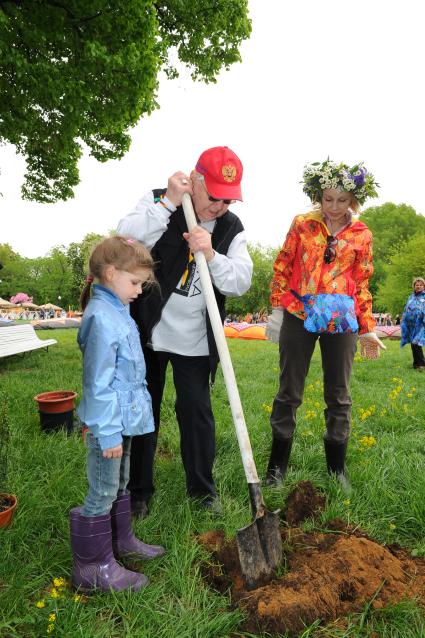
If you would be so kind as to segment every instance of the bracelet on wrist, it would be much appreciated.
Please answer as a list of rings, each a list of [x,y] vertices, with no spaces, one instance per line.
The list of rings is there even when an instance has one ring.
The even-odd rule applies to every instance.
[[[159,202],[168,212],[172,213],[173,211],[167,206],[163,200],[164,199],[160,199]]]

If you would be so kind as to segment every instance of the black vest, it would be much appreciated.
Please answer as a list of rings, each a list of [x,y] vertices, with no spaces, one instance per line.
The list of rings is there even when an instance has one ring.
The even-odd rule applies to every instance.
[[[130,313],[140,328],[142,344],[145,345],[150,341],[153,329],[160,319],[163,308],[178,284],[187,266],[189,255],[189,247],[182,234],[188,230],[182,206],[179,206],[176,211],[171,214],[168,228],[152,248],[151,253],[155,263],[155,274],[159,285],[153,287],[138,297],[130,306]],[[211,238],[213,249],[219,253],[226,255],[230,245],[235,236],[244,230],[242,223],[236,215],[229,211],[217,219]],[[207,312],[207,335],[212,375],[213,378],[219,358],[209,318]],[[225,316],[225,296],[213,286],[218,307],[223,323]],[[153,191],[154,198],[157,202],[160,196],[165,193],[165,189],[158,189]]]

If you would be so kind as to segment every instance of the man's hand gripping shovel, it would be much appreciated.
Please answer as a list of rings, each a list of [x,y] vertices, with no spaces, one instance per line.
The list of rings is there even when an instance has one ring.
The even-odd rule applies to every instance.
[[[226,387],[248,487],[254,522],[237,531],[236,537],[241,569],[248,589],[253,589],[271,580],[282,559],[282,545],[279,527],[279,510],[271,512],[265,508],[247,429],[231,360],[220,315],[218,309],[206,260],[201,250],[194,255],[198,268],[208,311],[222,367]],[[183,196],[183,208],[189,232],[197,225],[190,195],[186,192]]]

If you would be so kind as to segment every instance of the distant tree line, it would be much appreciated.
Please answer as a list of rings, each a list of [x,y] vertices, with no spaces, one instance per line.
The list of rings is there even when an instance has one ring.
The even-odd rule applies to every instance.
[[[374,274],[369,285],[374,298],[374,312],[389,312],[394,316],[401,313],[408,295],[411,291],[411,283],[414,276],[425,276],[425,217],[416,213],[412,207],[402,204],[387,203],[381,206],[367,208],[360,217],[372,231],[374,238]],[[39,304],[50,302],[58,304],[65,308],[78,308],[80,292],[87,273],[87,261],[93,246],[102,236],[91,232],[79,243],[72,243],[67,247],[63,245],[53,247],[45,257],[31,258],[22,257],[8,244],[0,244],[0,263],[4,265],[1,274],[0,297],[7,299],[18,292],[25,292]],[[248,249],[254,264],[253,284],[245,295],[227,299],[227,314],[241,316],[265,309],[270,310],[269,286],[273,270],[273,264],[280,247],[265,247],[258,244],[249,244]]]
[[[79,297],[87,272],[87,262],[93,245],[102,237],[98,234],[92,233],[87,235],[80,243],[72,243],[67,247],[62,245],[53,247],[46,256],[34,258],[23,257],[14,251],[9,244],[0,244],[0,261],[3,265],[1,272],[0,297],[9,300],[11,296],[19,292],[26,292],[38,305],[50,302],[59,305],[65,309],[69,307],[78,308],[79,302]]]

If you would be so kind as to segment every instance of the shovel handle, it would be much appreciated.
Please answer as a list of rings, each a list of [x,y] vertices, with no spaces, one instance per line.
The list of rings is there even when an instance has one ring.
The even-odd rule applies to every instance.
[[[196,251],[194,256],[199,272],[208,312],[221,364],[227,392],[245,473],[248,484],[259,484],[257,472],[239,394],[233,367],[224,332],[222,321],[219,312],[205,255],[202,251]],[[197,223],[190,195],[184,192],[182,204],[189,232],[196,227]]]

